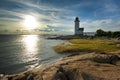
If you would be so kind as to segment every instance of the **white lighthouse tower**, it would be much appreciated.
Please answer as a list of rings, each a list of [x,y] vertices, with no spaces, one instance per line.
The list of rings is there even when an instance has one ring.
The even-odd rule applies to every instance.
[[[83,36],[83,34],[84,28],[80,28],[79,25],[80,20],[78,19],[80,18],[76,17],[74,23],[75,21],[75,35]]]

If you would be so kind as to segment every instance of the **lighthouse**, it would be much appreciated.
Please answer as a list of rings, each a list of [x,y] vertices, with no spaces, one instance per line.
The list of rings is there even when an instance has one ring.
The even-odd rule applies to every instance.
[[[75,34],[76,35],[83,36],[83,34],[84,28],[80,28],[79,24],[80,22],[79,18],[77,17],[76,16],[74,23],[75,21],[75,32],[74,30]]]

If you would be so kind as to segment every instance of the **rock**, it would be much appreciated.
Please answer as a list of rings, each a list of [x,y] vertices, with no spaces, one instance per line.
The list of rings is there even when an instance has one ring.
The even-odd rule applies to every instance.
[[[120,44],[115,45],[118,47],[120,47]]]
[[[120,80],[120,66],[118,65],[120,61],[120,57],[118,55],[106,53],[89,53],[87,54],[78,54],[65,57],[62,59],[53,64],[53,65],[41,67],[40,68],[29,71],[15,75],[11,76],[5,76],[0,78],[2,80]]]
[[[104,54],[100,54],[99,56],[99,54],[95,54],[93,58],[90,59],[92,60],[99,63],[103,63],[116,64],[117,61],[119,61],[119,57],[116,55],[108,54],[110,55],[106,54],[108,55]]]

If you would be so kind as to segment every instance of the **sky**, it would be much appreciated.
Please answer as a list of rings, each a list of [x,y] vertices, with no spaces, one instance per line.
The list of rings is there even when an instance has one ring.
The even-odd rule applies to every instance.
[[[86,29],[83,31],[88,32],[94,32],[98,29],[102,29],[106,31],[120,31],[120,0],[0,0],[0,31],[8,32],[17,31],[30,31],[41,32],[39,31],[48,32],[54,32],[69,33],[73,33],[74,31],[74,20],[76,16],[78,16],[80,20],[80,27],[84,27]],[[37,22],[36,28],[35,26],[34,29],[29,29],[24,25],[25,17],[28,16],[28,15],[34,17]],[[30,23],[32,22],[27,21]]]

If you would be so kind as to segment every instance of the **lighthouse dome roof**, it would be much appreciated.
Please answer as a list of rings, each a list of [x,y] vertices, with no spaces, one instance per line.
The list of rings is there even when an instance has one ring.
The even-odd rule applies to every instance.
[[[79,18],[77,17],[76,16],[75,21],[79,21]]]

